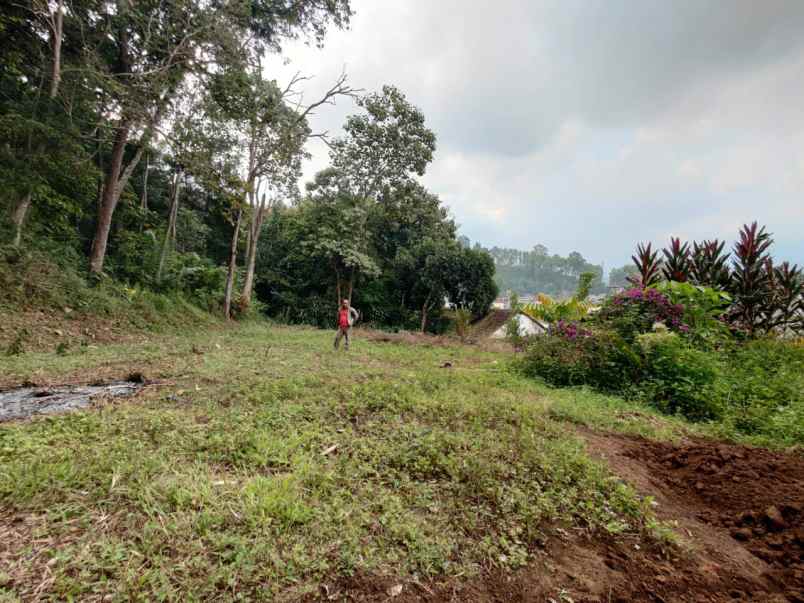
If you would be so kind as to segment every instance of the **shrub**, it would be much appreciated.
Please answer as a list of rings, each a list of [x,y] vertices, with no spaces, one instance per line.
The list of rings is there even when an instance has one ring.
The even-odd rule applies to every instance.
[[[722,391],[719,387],[720,369],[715,355],[694,348],[686,341],[675,333],[665,332],[639,335],[638,342],[644,357],[645,367],[645,380],[636,388],[632,388],[637,397],[669,414],[680,414],[692,420],[718,419],[724,411]]]
[[[661,279],[661,273],[663,262],[658,256],[658,250],[652,250],[651,242],[645,245],[640,243],[637,247],[637,254],[632,259],[637,269],[638,274],[628,278],[627,280],[637,287],[647,287],[658,283]]]
[[[520,310],[525,314],[534,320],[550,323],[554,323],[561,320],[568,321],[578,321],[587,316],[591,305],[574,296],[566,301],[557,301],[546,295],[540,294],[538,297],[538,304],[527,304]]]
[[[639,379],[642,370],[640,357],[618,334],[608,331],[586,332],[580,337],[576,327],[565,326],[556,333],[530,338],[520,363],[522,370],[528,375],[541,377],[547,382],[554,386],[587,385],[603,391],[621,391]]]
[[[728,408],[733,426],[739,431],[748,434],[774,434],[777,439],[784,437],[791,442],[804,442],[804,347],[785,341],[763,339],[746,343],[731,350],[725,357],[726,373],[724,377],[724,387],[729,404]]]
[[[680,239],[671,237],[669,248],[663,249],[663,253],[665,260],[662,269],[663,276],[667,281],[685,282],[689,279],[692,267],[689,247],[688,243],[681,243]]]
[[[471,319],[471,313],[468,309],[460,308],[455,311],[455,324],[456,332],[462,341],[465,340],[469,330],[469,326]]]
[[[681,332],[688,332],[690,327],[683,322],[684,309],[682,305],[672,303],[669,298],[654,288],[632,288],[609,298],[596,316],[596,322],[614,330],[627,342],[633,342],[638,334],[651,332],[655,323],[664,324],[667,328]]]
[[[629,280],[636,286],[642,288],[659,285],[663,278],[668,282],[691,282],[698,285],[715,287],[728,292],[732,296],[726,317],[733,331],[747,338],[761,337],[771,333],[793,337],[804,332],[804,274],[798,266],[783,261],[777,268],[770,253],[773,242],[771,234],[755,223],[743,225],[733,249],[731,270],[728,264],[730,255],[724,252],[724,243],[717,240],[693,242],[692,247],[676,238],[671,238],[669,247],[662,250],[664,260],[658,259],[658,252],[652,250],[650,245],[638,245],[637,254],[632,257],[637,274]]]
[[[550,333],[552,334],[570,341],[574,341],[578,338],[592,337],[593,333],[591,330],[581,327],[578,323],[569,321],[560,320],[550,327]]]
[[[683,307],[682,322],[689,327],[688,334],[689,339],[697,345],[712,347],[724,342],[729,339],[729,330],[723,319],[731,301],[731,297],[727,293],[711,288],[684,282],[669,281],[659,284],[655,288],[669,299],[670,303]]]
[[[725,241],[713,240],[705,240],[700,243],[693,242],[693,249],[691,255],[691,280],[697,284],[722,289],[727,289],[730,282],[730,271],[728,265],[729,253],[724,253]]]

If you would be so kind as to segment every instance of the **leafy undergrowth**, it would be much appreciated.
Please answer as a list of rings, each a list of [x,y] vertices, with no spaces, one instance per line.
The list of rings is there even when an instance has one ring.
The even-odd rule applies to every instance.
[[[11,598],[136,599],[296,598],[316,590],[323,579],[356,573],[412,577],[470,575],[492,567],[513,568],[526,564],[557,527],[650,539],[659,537],[646,501],[588,457],[570,427],[550,417],[550,390],[506,369],[505,357],[467,346],[416,346],[356,340],[350,353],[332,353],[329,333],[252,323],[216,333],[166,337],[148,343],[102,347],[79,354],[28,354],[0,359],[0,372],[19,381],[93,380],[98,375],[119,377],[140,367],[154,383],[134,398],[83,412],[0,426],[0,591]]]
[[[159,293],[140,287],[128,287],[109,278],[93,287],[68,261],[59,262],[50,255],[36,251],[21,255],[5,253],[0,249],[0,355],[15,355],[32,351],[79,351],[93,345],[124,341],[138,341],[153,333],[169,332],[206,325],[213,326],[221,322],[217,317],[191,300],[188,295],[179,292]]]

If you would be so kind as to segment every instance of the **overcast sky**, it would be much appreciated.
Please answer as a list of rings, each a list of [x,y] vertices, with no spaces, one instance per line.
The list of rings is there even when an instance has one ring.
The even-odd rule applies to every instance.
[[[483,244],[529,249],[538,243],[563,256],[573,250],[608,268],[626,263],[637,241],[665,242],[671,235],[697,239],[720,236],[732,243],[742,222],[759,220],[774,234],[776,257],[804,264],[804,0],[363,0],[353,0],[355,14],[349,31],[330,31],[321,50],[297,42],[284,46],[286,66],[274,61],[269,68],[281,83],[297,70],[316,77],[305,87],[310,101],[345,69],[353,86],[373,91],[387,83],[397,85],[423,112],[438,138],[436,156],[422,181],[451,209],[462,233]],[[314,128],[338,134],[346,115],[357,110],[351,102],[323,108],[311,121]],[[314,159],[306,167],[307,178],[328,163],[327,148],[321,143],[310,144]]]

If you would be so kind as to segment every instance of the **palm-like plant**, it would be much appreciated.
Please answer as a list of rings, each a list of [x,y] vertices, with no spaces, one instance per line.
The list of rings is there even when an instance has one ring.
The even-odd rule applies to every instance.
[[[658,258],[658,250],[654,251],[650,242],[645,245],[641,243],[637,245],[637,254],[632,259],[639,274],[628,277],[629,282],[638,287],[645,288],[657,284],[661,281],[661,276],[662,260]]]
[[[764,326],[766,330],[777,329],[791,329],[799,332],[804,326],[804,279],[801,271],[797,265],[791,265],[787,262],[783,262],[779,267],[774,268],[770,259],[767,264],[771,289],[771,302],[767,312],[766,321]]]
[[[700,243],[694,242],[691,257],[691,280],[696,284],[724,290],[729,288],[731,274],[727,263],[730,256],[728,253],[723,253],[725,241],[713,240],[705,240]]]
[[[662,269],[664,277],[667,281],[686,282],[689,280],[691,269],[691,263],[688,243],[681,244],[680,238],[675,238],[671,237],[669,248],[662,249],[665,260]]]
[[[767,252],[773,241],[769,234],[755,222],[749,226],[745,224],[740,232],[740,239],[734,246],[733,268],[730,289],[734,301],[729,313],[733,323],[745,330],[749,336],[753,336],[763,329],[763,325],[766,321],[768,308],[772,305],[773,270]]]

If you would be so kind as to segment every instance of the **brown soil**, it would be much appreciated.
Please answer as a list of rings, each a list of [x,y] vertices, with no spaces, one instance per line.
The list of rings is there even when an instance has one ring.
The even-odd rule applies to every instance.
[[[748,586],[742,589],[747,600],[758,601],[774,600],[804,602],[804,460],[801,456],[755,448],[697,439],[675,444],[613,434],[603,434],[583,431],[591,452],[605,459],[614,472],[636,487],[640,493],[652,496],[658,504],[656,513],[660,519],[675,523],[683,545],[688,546],[693,557],[706,565],[727,583],[731,580],[745,580]]]
[[[721,603],[739,601],[770,603],[804,603],[804,458],[766,450],[699,440],[676,444],[655,442],[636,437],[582,431],[592,454],[606,461],[613,472],[644,494],[652,497],[657,518],[670,523],[681,544],[664,550],[636,539],[571,534],[560,529],[543,549],[537,549],[530,565],[518,571],[488,570],[471,579],[448,578],[423,582],[383,576],[357,576],[325,587],[308,601],[323,600],[406,603],[415,601],[446,602],[625,602],[636,601]]]

